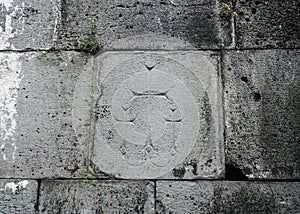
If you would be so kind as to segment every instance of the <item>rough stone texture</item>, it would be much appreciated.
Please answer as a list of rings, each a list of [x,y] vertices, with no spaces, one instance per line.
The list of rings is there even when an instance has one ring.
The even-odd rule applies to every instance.
[[[0,50],[33,50],[49,49],[54,46],[54,44],[57,38],[57,27],[60,17],[60,0],[44,0],[40,1],[28,0],[5,0],[0,2]]]
[[[224,175],[223,146],[223,122],[221,90],[219,70],[219,55],[213,52],[108,52],[94,58],[94,70],[98,75],[97,90],[94,96],[96,100],[95,125],[95,132],[91,163],[92,169],[101,177],[104,173],[109,176],[132,179],[168,178],[177,179],[208,178],[220,178]]]
[[[59,181],[54,180],[52,181],[43,181],[41,187],[40,210],[39,208],[40,213],[129,213],[154,213],[154,186],[152,182],[144,181],[136,182],[138,181],[94,181],[90,180],[82,181],[74,181],[69,180]]]
[[[226,52],[224,59],[225,99],[226,125],[226,164],[231,165],[242,170],[245,175],[249,178],[276,179],[300,179],[300,107],[300,72],[299,68],[300,60],[300,51],[267,50],[261,51]]]
[[[294,0],[287,1],[277,0],[258,0],[254,1],[246,0],[239,0],[237,5],[238,15],[236,16],[237,22],[236,26],[237,44],[239,48],[300,48],[300,0]]]
[[[83,2],[74,1],[61,1],[61,20],[59,25],[58,36],[59,38],[57,48],[67,48],[71,49],[78,48],[78,42],[84,42],[89,36],[94,22],[97,29],[98,42],[107,50],[110,49],[171,49],[194,48],[212,48],[212,49],[231,46],[233,41],[232,30],[232,20],[230,16],[220,16],[220,3],[215,0],[194,0],[190,1],[182,0],[163,0],[159,1],[155,0],[138,0],[134,1],[130,0],[87,0]]]
[[[157,184],[156,197],[156,209],[157,213],[171,213],[175,214],[196,213],[251,213],[298,213],[300,209],[300,200],[299,196],[300,192],[300,183],[278,183],[272,182],[268,183],[248,182],[210,182],[206,181],[190,182],[182,181],[178,182],[164,181],[159,181]]]
[[[204,182],[190,182],[182,181],[178,182],[174,181],[158,181],[156,187],[156,202],[155,200],[156,208],[156,212],[159,214],[168,213],[179,214],[190,213],[188,214],[209,213],[213,213],[214,187],[212,182],[202,181]]]
[[[260,213],[264,214],[275,213],[299,213],[300,207],[300,183],[298,182],[291,183],[287,182],[284,183],[278,182],[261,183],[257,182],[216,182],[214,184],[215,188],[214,193],[215,197],[214,204],[214,209],[215,213]]]
[[[88,153],[90,115],[91,73],[84,69],[84,65],[88,68],[86,55],[73,52],[46,52],[8,53],[2,52],[0,56],[0,153],[0,173],[1,177],[21,177],[32,178],[59,177],[70,177],[79,176],[85,168],[84,166]]]
[[[22,180],[24,181],[16,180],[0,179],[0,213],[35,213],[35,208],[37,200],[37,194],[38,184],[36,181],[32,180]]]

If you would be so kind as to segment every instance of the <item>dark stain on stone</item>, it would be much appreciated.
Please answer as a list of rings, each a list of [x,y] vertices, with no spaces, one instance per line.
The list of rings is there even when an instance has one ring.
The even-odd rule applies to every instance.
[[[6,26],[6,20],[5,18],[8,13],[8,10],[7,12],[6,8],[3,3],[0,3],[0,9],[1,7],[0,14],[0,27],[3,29],[7,29],[5,28]]]
[[[68,22],[67,24],[68,20],[68,15],[67,2],[66,0],[62,0],[61,3],[61,7],[60,11],[61,15],[61,26],[63,30],[66,25],[67,27]]]
[[[155,207],[156,213],[155,211],[156,214],[159,213],[166,213],[166,211],[167,211],[165,206],[160,200],[156,200],[155,203]]]
[[[102,106],[97,106],[97,109],[95,113],[95,117],[96,121],[99,119],[101,119],[109,117],[111,114],[111,106],[109,105],[100,105]]]
[[[205,94],[202,99],[203,103],[202,112],[206,113],[205,114],[205,119],[207,128],[206,133],[206,135],[208,135],[210,131],[211,125],[210,125],[212,122],[212,110],[209,102],[209,98],[207,92],[205,92]]]
[[[136,212],[137,213],[145,213],[145,209],[144,209],[147,198],[147,195],[142,194],[141,196],[137,198],[137,204],[134,208],[134,209]]]
[[[210,159],[206,161],[205,165],[210,167],[213,160],[211,159]]]
[[[274,194],[269,188],[264,190],[262,190],[258,187],[251,187],[247,186],[242,186],[239,190],[232,193],[231,203],[225,204],[223,204],[224,209],[224,213],[270,213],[274,212],[275,204],[275,199]],[[241,206],[237,207],[229,206],[229,204],[238,204]],[[247,201],[247,203],[244,202]]]
[[[300,4],[299,0],[292,0],[287,4],[283,4],[281,0],[275,0],[271,1],[240,1],[238,6],[239,16],[237,19],[237,33],[238,37],[237,40],[238,46],[252,48],[256,47],[273,48],[295,48],[299,47],[300,22],[294,20],[299,20],[300,14]]]
[[[190,164],[193,168],[192,171],[192,172],[194,175],[198,175],[197,168],[197,161],[196,160],[192,160]]]
[[[184,167],[179,167],[181,168],[175,168],[173,169],[173,173],[174,177],[183,178],[185,174],[186,171]]]

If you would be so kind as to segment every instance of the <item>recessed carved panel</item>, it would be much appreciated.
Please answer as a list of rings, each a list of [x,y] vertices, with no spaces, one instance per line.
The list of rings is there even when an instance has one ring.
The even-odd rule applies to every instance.
[[[201,129],[208,126],[207,121],[203,120],[205,116],[201,111],[204,107],[203,99],[207,93],[198,77],[187,67],[175,60],[153,53],[138,54],[125,58],[110,67],[102,64],[98,69],[97,65],[95,70],[99,69],[98,92],[96,104],[94,142],[92,154],[92,162],[99,170],[117,177],[126,178],[158,178],[182,163],[195,147],[195,143],[201,144]]]

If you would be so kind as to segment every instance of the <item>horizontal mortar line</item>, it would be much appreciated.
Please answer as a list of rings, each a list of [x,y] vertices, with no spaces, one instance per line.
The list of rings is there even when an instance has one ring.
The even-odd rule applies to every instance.
[[[103,50],[99,52],[120,52],[137,51],[152,52],[161,51],[176,52],[181,51],[220,51],[225,50],[227,49],[215,48],[210,48],[200,49],[195,48],[191,49],[187,48],[184,48],[180,49],[119,49]]]
[[[31,49],[29,50],[0,50],[0,54],[2,52],[12,52],[21,53],[40,52],[60,52],[64,51],[66,52],[70,52],[72,51],[85,53],[90,55],[93,56],[103,53],[108,52],[170,52],[189,51],[217,51],[228,50],[226,49],[112,49],[102,50],[98,52],[95,54],[91,54],[85,51],[82,51],[78,49],[50,49],[52,50],[46,49]]]
[[[300,48],[219,48],[221,49],[216,48],[212,48],[212,49],[207,48],[203,49],[199,48],[197,49],[121,49],[103,50],[94,55],[84,51],[82,51],[78,49],[37,49],[17,50],[0,50],[0,53],[11,52],[20,53],[41,52],[63,52],[61,51],[69,52],[74,51],[76,52],[80,52],[88,54],[92,56],[98,55],[102,53],[109,52],[140,52],[169,52],[190,51],[212,51],[216,52],[223,51],[241,51],[256,50],[260,51],[273,50],[292,50],[290,51],[296,50],[300,50]]]
[[[25,180],[46,181],[97,181],[122,181],[126,182],[127,181],[136,181],[134,182],[141,181],[148,181],[157,182],[162,181],[179,182],[183,181],[184,182],[188,181],[189,182],[233,182],[260,183],[268,183],[272,182],[279,183],[299,183],[300,179],[269,179],[261,180],[257,179],[253,180],[236,180],[216,179],[130,179],[110,178],[59,178],[31,178],[12,177],[8,178],[0,178],[0,182],[2,180]]]
[[[58,50],[40,49],[28,49],[24,50],[0,50],[0,53],[5,52],[12,52],[21,53],[36,52],[57,52]]]
[[[241,51],[256,50],[292,50],[290,51],[295,50],[300,50],[300,46],[299,48],[236,48],[222,49],[222,51],[232,50],[237,51]]]

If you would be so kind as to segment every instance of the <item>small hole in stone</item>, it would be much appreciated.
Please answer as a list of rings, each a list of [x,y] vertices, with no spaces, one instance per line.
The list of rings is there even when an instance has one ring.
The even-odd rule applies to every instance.
[[[251,14],[256,14],[257,11],[256,8],[252,8],[251,12],[253,13]]]
[[[251,20],[249,18],[245,18],[245,21],[248,22]]]
[[[259,93],[255,92],[254,93],[254,100],[256,101],[260,101],[261,99],[261,95]]]
[[[246,83],[248,82],[248,81],[247,77],[241,77],[241,80]]]
[[[257,5],[261,4],[261,2],[259,1],[255,1],[256,6]]]

